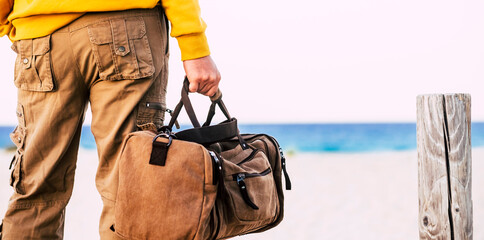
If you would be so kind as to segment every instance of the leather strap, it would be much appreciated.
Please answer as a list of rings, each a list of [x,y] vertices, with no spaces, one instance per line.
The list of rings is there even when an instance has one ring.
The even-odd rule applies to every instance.
[[[189,82],[186,76],[184,80],[184,85],[181,91],[181,99],[173,111],[173,113],[169,124],[168,125],[169,128],[172,129],[178,117],[182,107],[184,106],[187,113],[193,126],[196,128],[202,127],[201,126],[197,118],[190,100],[188,95],[189,93]],[[212,104],[209,110],[208,114],[207,119],[203,125],[204,126],[209,126],[215,114],[216,105],[218,105],[225,116],[226,116],[227,120],[231,120],[232,118],[229,113],[225,105],[222,100],[222,94],[219,88],[217,92],[214,96],[210,97]]]
[[[237,121],[234,117],[233,119],[229,120],[213,126],[207,126],[196,128],[189,129],[175,133],[175,138],[182,140],[194,142],[201,144],[208,144],[232,138],[238,136],[239,132],[238,133]]]
[[[183,103],[181,100],[177,105],[173,111],[173,113],[171,117],[171,119],[167,127],[171,131],[173,127],[173,126],[177,120],[177,119],[182,107],[183,107]]]
[[[189,82],[186,76],[184,80],[184,85],[181,92],[181,99],[173,112],[173,115],[167,128],[171,131],[178,117],[182,107],[184,106],[194,128],[182,131],[175,134],[175,137],[179,139],[189,141],[205,144],[217,142],[237,136],[243,149],[247,149],[248,146],[240,135],[239,133],[236,119],[231,117],[225,105],[222,100],[222,94],[219,89],[216,94],[210,98],[212,102],[207,119],[203,126],[201,126],[196,116],[189,98]],[[209,126],[215,112],[215,105],[218,105],[227,118],[227,120],[219,124],[213,126]]]
[[[226,107],[221,98],[219,100],[213,101],[210,107],[209,111],[207,115],[207,118],[203,126],[208,126],[210,125],[214,115],[215,115],[215,109],[217,105],[218,105],[222,112],[226,117],[227,119],[231,119],[231,117]]]
[[[194,111],[190,100],[188,96],[189,90],[189,83],[187,78],[185,77],[184,85],[181,92],[181,100],[189,117],[192,124],[195,128],[197,128],[201,127],[201,126],[198,120]]]
[[[222,94],[220,90],[221,89],[217,89],[217,91],[214,95],[210,97],[210,100],[213,102],[220,100],[222,98]]]

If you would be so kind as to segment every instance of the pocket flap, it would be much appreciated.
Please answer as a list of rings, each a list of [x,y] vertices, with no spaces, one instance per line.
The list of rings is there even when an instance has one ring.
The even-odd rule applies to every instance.
[[[24,58],[30,59],[32,55],[39,56],[46,54],[50,49],[50,35],[44,37],[32,39],[28,39],[14,42],[14,43],[11,48],[17,53],[21,55],[21,59],[26,59]],[[23,63],[26,64],[28,63]],[[29,65],[30,67],[30,62]]]
[[[18,125],[12,133],[10,133],[10,138],[12,142],[16,145],[17,149],[17,150],[21,150],[23,147],[25,138],[26,130],[24,127],[19,126]]]
[[[146,33],[146,28],[143,19],[140,17],[131,17],[133,18],[128,18],[124,21],[115,20],[105,21],[88,27],[88,31],[91,42],[98,45],[112,43],[113,41],[113,29],[126,29],[126,34],[128,35],[128,39],[138,39],[143,37]],[[120,24],[125,24],[125,26],[120,26]]]
[[[135,17],[131,18],[128,18],[126,21],[126,27],[128,34],[128,38],[131,39],[139,39],[143,37],[146,33],[146,27],[142,17]]]
[[[33,39],[33,55],[39,56],[42,55],[46,54],[50,49],[50,35],[44,37]]]

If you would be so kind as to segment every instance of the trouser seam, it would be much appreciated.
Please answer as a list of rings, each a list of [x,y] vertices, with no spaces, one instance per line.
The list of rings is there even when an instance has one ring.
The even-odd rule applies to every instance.
[[[86,78],[85,77],[82,73],[80,66],[77,60],[79,60],[75,57],[76,55],[73,51],[73,47],[70,47],[70,53],[72,57],[72,59],[75,63],[77,70],[76,68],[76,73],[81,77],[79,78],[85,80],[83,81],[82,81],[84,85],[88,90],[89,88],[89,86],[86,86],[85,81]],[[69,32],[68,34],[69,34],[68,40],[69,42],[69,46],[72,46],[72,33]]]

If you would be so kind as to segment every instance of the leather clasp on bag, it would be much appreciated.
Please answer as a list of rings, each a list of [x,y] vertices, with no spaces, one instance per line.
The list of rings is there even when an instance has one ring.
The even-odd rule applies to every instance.
[[[173,138],[171,134],[168,134],[169,142],[167,143],[156,141],[157,138],[161,136],[166,135],[165,133],[157,135],[153,140],[152,149],[150,160],[148,163],[152,165],[165,166],[167,157],[168,149],[172,142],[172,138]]]

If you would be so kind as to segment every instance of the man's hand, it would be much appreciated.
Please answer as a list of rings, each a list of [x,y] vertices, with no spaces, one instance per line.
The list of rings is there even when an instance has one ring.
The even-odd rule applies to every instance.
[[[191,60],[185,60],[183,63],[185,72],[190,83],[189,86],[189,92],[197,92],[207,96],[212,96],[216,93],[218,89],[218,85],[221,79],[221,76],[214,62],[210,56],[200,58]]]

